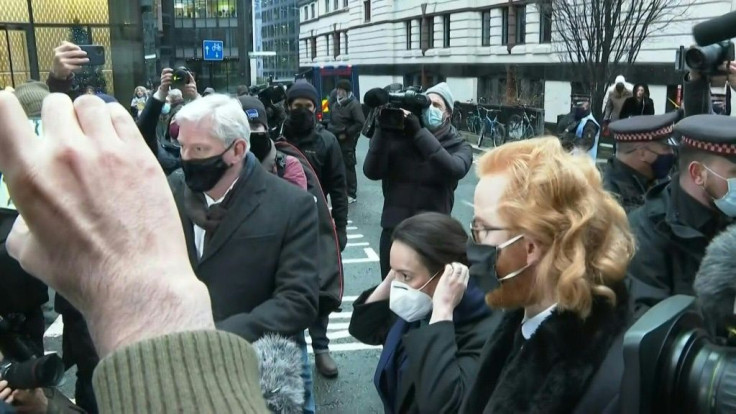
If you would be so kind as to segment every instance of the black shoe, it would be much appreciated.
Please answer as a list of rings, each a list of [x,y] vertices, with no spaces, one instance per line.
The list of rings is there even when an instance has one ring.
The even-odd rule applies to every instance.
[[[334,378],[338,376],[338,368],[335,362],[328,351],[323,353],[315,354],[315,365],[319,373],[323,376],[327,378]]]

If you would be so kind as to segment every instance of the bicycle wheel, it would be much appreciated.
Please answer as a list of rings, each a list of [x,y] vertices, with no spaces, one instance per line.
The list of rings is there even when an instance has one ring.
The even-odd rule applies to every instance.
[[[520,115],[512,115],[509,119],[507,133],[508,131],[506,143],[507,142],[522,140],[525,138],[525,127],[523,119]]]
[[[493,146],[496,147],[503,145],[506,139],[506,133],[504,125],[500,124],[501,123],[496,123],[493,129],[491,134],[492,138]]]

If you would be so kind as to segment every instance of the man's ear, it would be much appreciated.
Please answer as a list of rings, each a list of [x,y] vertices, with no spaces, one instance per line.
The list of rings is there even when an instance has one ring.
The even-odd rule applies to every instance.
[[[707,174],[703,164],[693,161],[688,166],[687,171],[690,176],[692,181],[697,185],[701,187],[705,186],[707,178]]]

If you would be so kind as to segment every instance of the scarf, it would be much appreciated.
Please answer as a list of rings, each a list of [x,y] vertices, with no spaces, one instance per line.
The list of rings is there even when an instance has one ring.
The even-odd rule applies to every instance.
[[[194,224],[205,230],[205,246],[212,237],[218,227],[226,215],[233,201],[238,198],[240,194],[246,186],[247,179],[249,178],[258,162],[254,155],[249,152],[244,161],[244,165],[238,180],[232,188],[227,193],[222,202],[213,204],[209,207],[205,198],[205,194],[201,192],[194,192],[187,186],[185,186],[184,193],[184,207],[185,213]]]

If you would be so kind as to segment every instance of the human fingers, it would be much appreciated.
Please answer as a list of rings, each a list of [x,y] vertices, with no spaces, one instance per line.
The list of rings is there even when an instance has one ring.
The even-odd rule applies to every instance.
[[[39,144],[38,140],[34,139],[35,135],[28,122],[24,111],[19,102],[13,93],[2,91],[0,97],[0,132],[0,170],[7,179],[8,183],[12,185],[12,178],[18,174],[24,167],[29,164],[31,155],[36,149]]]
[[[45,98],[42,108],[42,119],[44,130],[44,138],[55,143],[71,143],[80,141],[83,134],[77,116],[73,102],[66,94],[54,93]],[[90,99],[95,97],[86,97]]]
[[[143,139],[137,126],[130,115],[120,104],[113,103],[111,104],[107,104],[107,109],[111,118],[115,136],[120,140],[124,142],[136,142],[143,143]]]
[[[113,125],[110,112],[107,107],[107,104],[98,97],[89,95],[83,95],[76,99],[74,103],[74,107],[81,131],[88,139],[104,146],[109,144],[111,140],[115,140],[116,131]]]

